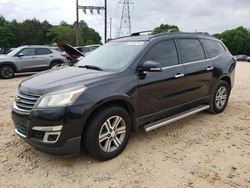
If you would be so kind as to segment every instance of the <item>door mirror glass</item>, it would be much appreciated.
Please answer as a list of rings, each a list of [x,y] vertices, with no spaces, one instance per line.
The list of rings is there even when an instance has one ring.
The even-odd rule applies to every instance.
[[[162,72],[162,67],[160,63],[153,61],[147,61],[145,62],[144,62],[141,68],[142,71],[153,72]]]
[[[24,55],[22,52],[17,55],[19,57],[23,57]]]

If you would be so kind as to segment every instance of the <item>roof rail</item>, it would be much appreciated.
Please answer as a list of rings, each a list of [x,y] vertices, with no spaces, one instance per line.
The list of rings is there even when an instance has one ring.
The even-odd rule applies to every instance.
[[[132,33],[131,36],[140,36],[140,34],[145,33],[152,33],[155,31],[153,30],[147,30],[149,31],[144,31]],[[176,32],[176,30],[172,29],[167,29],[165,30],[158,34],[167,33]]]
[[[148,30],[146,31],[142,31],[133,33],[129,36],[138,36],[143,33],[151,33],[155,30]]]

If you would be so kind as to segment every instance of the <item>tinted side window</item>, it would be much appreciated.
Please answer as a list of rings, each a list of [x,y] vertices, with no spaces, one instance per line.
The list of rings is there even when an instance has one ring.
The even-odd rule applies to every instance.
[[[170,40],[168,41],[164,41],[157,44],[152,47],[149,51],[144,60],[144,62],[149,60],[161,63],[162,67],[166,67],[176,65],[178,64],[178,57],[175,44],[174,41]]]
[[[225,50],[221,43],[218,43],[220,42],[204,39],[202,39],[202,42],[204,45],[210,58],[216,57],[217,56],[223,53],[224,51],[225,53]]]
[[[37,48],[36,51],[36,55],[45,55],[53,53],[48,49],[46,48]]]
[[[25,56],[31,56],[35,55],[35,49],[31,48],[27,48],[23,49],[20,53],[21,53]]]
[[[183,63],[187,63],[197,61],[206,59],[205,58],[205,54],[201,44],[197,39],[179,39],[178,42],[180,50],[180,53]]]

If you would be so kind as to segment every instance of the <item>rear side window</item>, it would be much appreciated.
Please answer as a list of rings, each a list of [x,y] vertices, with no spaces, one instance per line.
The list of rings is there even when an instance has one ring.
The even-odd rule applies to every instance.
[[[209,40],[205,39],[202,39],[202,42],[204,45],[210,58],[212,58],[218,56],[223,53],[225,52],[225,48],[222,45],[222,44],[216,41]]]
[[[45,55],[53,53],[48,49],[46,48],[37,48],[36,51],[36,55]]]
[[[144,59],[144,62],[149,60],[161,63],[162,67],[166,67],[176,65],[178,64],[178,57],[175,44],[173,40],[168,40],[170,41],[164,41],[157,44],[152,47],[151,48]]]
[[[204,60],[205,58],[205,54],[201,44],[198,39],[179,39],[178,42],[180,50],[180,53],[182,60],[183,63],[187,63],[197,61]]]

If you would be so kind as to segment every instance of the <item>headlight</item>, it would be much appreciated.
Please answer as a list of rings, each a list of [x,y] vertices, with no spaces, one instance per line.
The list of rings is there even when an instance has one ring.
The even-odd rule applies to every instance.
[[[40,108],[57,107],[64,107],[70,105],[76,101],[77,99],[87,88],[85,87],[86,88],[77,89],[69,91],[63,91],[55,93],[48,94],[41,97],[37,102],[35,106],[35,108]]]

